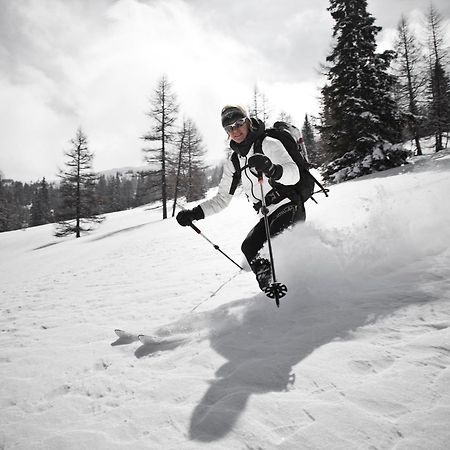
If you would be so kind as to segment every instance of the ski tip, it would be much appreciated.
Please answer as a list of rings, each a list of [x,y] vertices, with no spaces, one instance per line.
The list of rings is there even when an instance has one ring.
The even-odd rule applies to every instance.
[[[115,329],[114,331],[115,333],[119,338],[136,340],[138,339],[137,335],[133,333],[125,331],[121,329]]]
[[[128,344],[129,344],[138,340],[137,336],[133,334],[120,329],[115,329],[114,331],[118,338],[118,339],[110,345],[114,346]]]

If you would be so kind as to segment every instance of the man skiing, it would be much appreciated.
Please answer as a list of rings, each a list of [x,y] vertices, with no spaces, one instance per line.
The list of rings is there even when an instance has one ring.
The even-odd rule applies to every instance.
[[[296,222],[305,220],[305,211],[303,203],[291,200],[279,187],[293,185],[299,181],[300,175],[298,167],[279,140],[264,136],[265,126],[263,122],[257,119],[251,119],[243,108],[237,105],[227,105],[222,109],[221,116],[222,125],[230,139],[231,156],[225,162],[223,175],[218,187],[218,191],[215,196],[192,209],[180,211],[176,218],[180,226],[190,226],[193,220],[200,220],[220,211],[228,205],[232,198],[236,187],[236,180],[241,180],[244,193],[251,201],[260,218],[259,222],[254,226],[242,243],[241,249],[257,279],[260,288],[264,291],[271,284],[271,269],[270,262],[265,258],[261,257],[259,253],[267,239],[264,220],[261,208],[261,189],[258,183],[258,174],[262,174],[269,179],[269,183],[263,183],[262,189],[268,210],[268,219],[270,236],[275,236]],[[236,166],[232,159],[233,152],[237,155],[241,174],[236,174]],[[262,140],[262,153],[255,153],[255,142]]]

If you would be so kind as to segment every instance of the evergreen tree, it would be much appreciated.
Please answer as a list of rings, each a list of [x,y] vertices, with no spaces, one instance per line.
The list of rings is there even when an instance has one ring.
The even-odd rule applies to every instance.
[[[324,90],[330,122],[326,124],[327,132],[323,143],[333,162],[327,166],[323,177],[337,181],[357,177],[376,170],[382,170],[404,162],[407,154],[389,144],[400,141],[400,123],[397,109],[392,93],[396,78],[388,73],[389,64],[395,54],[391,51],[386,51],[380,54],[376,52],[376,36],[381,28],[374,25],[374,18],[367,12],[367,0],[330,0],[329,10],[335,22],[333,34],[336,41],[333,51],[327,58],[329,65],[327,76],[328,82]]]
[[[54,221],[54,206],[57,202],[58,192],[53,186],[48,184],[45,179],[39,182],[29,184],[11,180],[0,179],[0,232],[13,230],[48,223]]]
[[[175,216],[176,209],[178,198],[181,181],[182,173],[182,169],[184,164],[186,144],[187,130],[187,122],[186,119],[183,123],[182,129],[178,133],[178,156],[176,166],[176,173],[174,176],[175,180],[174,185],[174,196],[172,212],[172,217]]]
[[[8,231],[27,227],[29,222],[29,210],[31,202],[32,190],[29,184],[7,179],[9,180],[1,180],[0,217],[0,231]]]
[[[206,192],[206,186],[207,182],[205,172],[206,168],[204,162],[205,151],[202,143],[202,139],[194,123],[190,120],[187,120],[186,152],[187,160],[185,179],[186,200],[189,202],[195,201],[203,198]]]
[[[176,98],[171,89],[171,85],[164,75],[160,80],[157,87],[154,92],[154,96],[152,100],[152,107],[148,115],[151,119],[153,123],[152,131],[143,136],[143,139],[152,143],[159,143],[158,146],[144,149],[145,156],[145,160],[149,165],[149,173],[155,175],[159,176],[160,180],[155,186],[160,186],[160,193],[162,201],[163,211],[163,219],[167,219],[167,203],[168,197],[167,180],[169,156],[169,144],[173,141],[175,122],[177,118],[178,107],[176,103]]]
[[[269,120],[268,102],[264,93],[261,92],[256,84],[255,84],[253,92],[253,99],[251,107],[248,108],[250,117],[258,118],[266,124]]]
[[[115,176],[110,178],[111,196],[111,211],[119,211],[123,209],[123,206],[121,200],[121,179],[119,173],[115,173],[117,174]]]
[[[0,174],[0,232],[3,232],[8,230],[8,207],[6,197],[6,187],[4,186],[4,182],[1,173]]]
[[[96,196],[98,204],[98,208],[100,215],[111,211],[109,209],[110,205],[110,201],[108,193],[107,179],[105,175],[101,175],[98,179],[96,186]]]
[[[435,135],[435,148],[436,152],[445,148],[443,141],[444,134],[450,132],[450,80],[446,73],[444,68],[440,62],[435,62],[431,72],[431,84],[430,88],[431,96],[431,101],[429,109],[429,121]]]
[[[184,195],[188,203],[203,198],[206,192],[207,186],[207,178],[205,173],[204,156],[205,152],[202,143],[202,139],[195,125],[192,120],[188,119],[184,121],[182,129],[179,134],[179,152],[175,185],[174,204],[172,214],[175,215],[176,201],[179,194]]]
[[[125,177],[121,180],[120,187],[120,206],[121,210],[129,209],[134,206],[134,191],[133,180],[128,178],[129,177]]]
[[[293,123],[293,119],[291,115],[284,111],[281,111],[281,112],[278,117],[278,121],[280,121],[288,123]]]
[[[108,176],[102,175],[100,176],[96,185],[96,196],[101,214],[105,213],[124,210],[135,206],[135,177],[131,175],[131,180],[129,175],[117,173],[115,176]]]
[[[146,172],[139,172],[138,174],[136,191],[135,196],[135,206],[143,205],[152,201],[151,193],[152,191],[152,186],[150,183],[150,175]]]
[[[315,139],[314,130],[312,125],[307,114],[305,114],[304,122],[302,128],[302,134],[305,146],[307,150],[308,158],[310,163],[314,165],[321,165],[319,160],[317,144]]]
[[[53,222],[52,221],[52,217],[50,204],[48,184],[44,177],[41,182],[36,188],[34,192],[32,203],[30,211],[30,226],[37,226]]]
[[[223,175],[224,166],[224,162],[218,164],[218,165],[211,168],[209,180],[208,185],[208,187],[215,187],[219,184],[221,179]]]
[[[396,45],[396,63],[395,67],[398,80],[397,99],[400,109],[405,118],[409,132],[409,137],[415,141],[417,155],[422,155],[422,151],[420,141],[423,118],[419,113],[419,103],[423,97],[425,82],[423,63],[423,59],[420,47],[415,37],[411,31],[406,19],[403,15],[397,29],[398,34]]]
[[[68,157],[65,171],[60,170],[62,204],[58,213],[59,223],[55,235],[58,237],[75,234],[78,239],[83,232],[87,232],[92,230],[93,224],[101,222],[103,217],[98,216],[98,209],[95,197],[95,188],[96,176],[92,170],[93,153],[89,152],[86,134],[79,128],[74,139],[71,140],[72,148],[64,154]]]
[[[450,131],[450,81],[445,69],[445,60],[448,56],[444,46],[444,33],[442,29],[442,18],[437,10],[431,4],[428,15],[429,37],[430,65],[430,77],[429,88],[430,94],[429,117],[430,124],[435,135],[435,150],[439,151],[443,149],[443,133]]]
[[[318,145],[318,152],[320,155],[320,160],[321,164],[330,163],[332,160],[334,155],[328,151],[327,143],[331,141],[332,131],[334,127],[334,123],[331,111],[331,102],[328,94],[329,90],[329,85],[325,84],[321,90],[321,96],[320,100],[321,104],[321,111],[319,115],[319,124],[318,128],[320,132],[319,136]]]

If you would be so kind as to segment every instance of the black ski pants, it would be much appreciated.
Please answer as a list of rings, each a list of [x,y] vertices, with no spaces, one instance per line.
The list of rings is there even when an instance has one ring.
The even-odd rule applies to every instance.
[[[271,237],[276,235],[295,223],[300,221],[304,221],[306,217],[304,205],[291,202],[281,206],[268,216],[270,235]],[[267,239],[264,222],[264,218],[262,218],[248,234],[242,244],[241,249],[250,265],[262,248]]]

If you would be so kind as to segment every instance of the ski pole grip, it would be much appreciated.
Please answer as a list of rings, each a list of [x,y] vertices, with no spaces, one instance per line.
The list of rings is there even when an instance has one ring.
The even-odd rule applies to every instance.
[[[191,221],[190,226],[196,233],[201,234],[201,232],[199,228],[197,227],[196,227]]]

